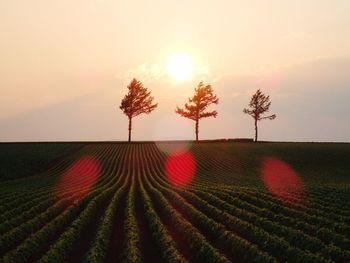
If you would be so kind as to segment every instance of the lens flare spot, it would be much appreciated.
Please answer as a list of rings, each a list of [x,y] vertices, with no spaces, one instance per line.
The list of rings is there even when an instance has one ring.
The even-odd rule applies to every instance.
[[[90,156],[85,156],[74,163],[69,167],[67,169],[59,180],[55,188],[56,196],[57,198],[61,198],[66,195],[67,192],[71,192],[72,196],[74,197],[73,200],[79,200],[85,196],[91,189],[95,184],[100,174],[101,170],[100,164],[94,157]]]
[[[179,122],[174,116],[170,115],[164,115],[163,117],[158,119],[154,128],[154,140],[158,149],[167,155],[175,154],[175,152],[185,151],[189,151],[192,145],[192,141],[187,140],[192,134],[193,130],[192,123],[186,122]]]
[[[176,152],[176,153],[168,156],[165,163],[165,171],[168,179],[173,186],[183,187],[187,186],[193,179],[195,171],[195,161],[193,155],[189,152]]]
[[[156,142],[156,145],[160,151],[161,150],[164,153],[168,155],[177,155],[188,152],[188,151],[192,146],[192,142],[190,141],[173,141],[165,142],[161,141],[163,142]]]
[[[296,171],[292,168],[286,163],[276,158],[268,158],[264,160],[262,165],[261,172],[262,179],[265,185],[270,192],[279,199],[284,202],[289,199],[291,195],[292,195],[298,198],[302,197],[304,190],[303,184]]]

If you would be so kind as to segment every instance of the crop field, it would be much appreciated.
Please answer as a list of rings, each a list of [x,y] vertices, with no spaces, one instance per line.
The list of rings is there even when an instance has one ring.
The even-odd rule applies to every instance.
[[[2,143],[0,146],[0,180],[14,179],[31,175],[43,169],[52,162],[78,149],[83,146],[83,144],[75,143]]]
[[[0,154],[8,159],[0,162],[4,176],[0,175],[0,237],[0,262],[299,262],[350,262],[350,144],[302,143],[269,143],[203,142],[190,144],[185,142],[142,142],[136,143],[87,143],[61,147],[45,143],[47,152],[30,150],[38,145],[27,145],[28,149],[21,152],[19,145],[0,145]],[[27,161],[25,167],[15,164],[27,160],[39,160],[44,158],[45,162]],[[6,155],[13,150],[16,154]]]

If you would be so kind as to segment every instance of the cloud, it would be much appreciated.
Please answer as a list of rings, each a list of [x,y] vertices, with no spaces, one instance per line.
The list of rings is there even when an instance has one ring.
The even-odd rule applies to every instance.
[[[130,81],[130,79],[135,78],[140,79],[147,82],[152,81],[160,80],[163,76],[164,77],[166,72],[162,66],[158,64],[157,64],[144,63],[139,65],[135,68],[127,70],[118,74],[116,74],[116,77],[125,81]]]

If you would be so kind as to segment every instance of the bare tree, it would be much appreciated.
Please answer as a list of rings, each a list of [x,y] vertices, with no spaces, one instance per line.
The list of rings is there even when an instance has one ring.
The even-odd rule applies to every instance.
[[[189,98],[189,102],[185,104],[184,108],[179,108],[177,105],[175,112],[183,117],[188,118],[195,121],[195,125],[196,141],[198,141],[199,125],[199,121],[201,118],[214,117],[218,114],[216,110],[212,111],[206,112],[206,108],[212,104],[218,104],[219,100],[216,95],[213,95],[213,90],[210,84],[205,86],[203,82],[200,82],[197,88],[195,88],[195,93],[193,97]]]
[[[153,104],[154,98],[150,94],[152,93],[144,87],[142,83],[134,78],[127,87],[128,88],[128,92],[123,99],[121,103],[120,108],[123,112],[128,118],[129,122],[128,131],[129,131],[128,136],[128,141],[131,141],[132,118],[144,113],[148,114],[152,112],[158,105],[157,103]]]
[[[273,114],[269,116],[262,117],[262,114],[268,112],[271,104],[270,99],[270,97],[264,94],[258,89],[252,96],[249,104],[249,108],[244,108],[243,112],[250,115],[254,119],[255,131],[255,141],[259,140],[258,139],[258,124],[257,126],[258,121],[266,119],[272,120],[276,118],[276,114]]]

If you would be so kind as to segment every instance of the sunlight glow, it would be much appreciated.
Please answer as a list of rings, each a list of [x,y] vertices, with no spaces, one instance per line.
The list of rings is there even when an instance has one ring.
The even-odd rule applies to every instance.
[[[173,77],[174,79],[178,81],[182,81],[190,79],[192,75],[193,71],[193,65],[191,57],[185,53],[174,53],[169,59],[167,64],[166,69],[169,75]]]

